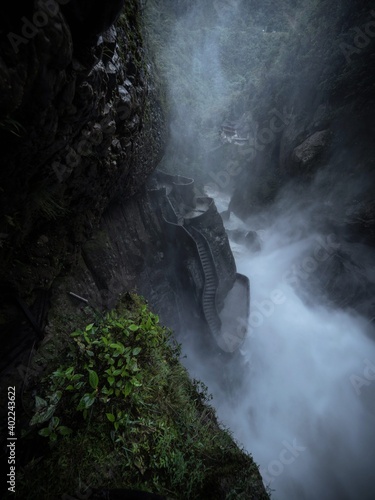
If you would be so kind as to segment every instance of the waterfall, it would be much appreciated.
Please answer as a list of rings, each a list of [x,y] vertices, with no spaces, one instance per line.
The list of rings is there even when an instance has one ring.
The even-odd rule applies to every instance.
[[[241,383],[232,390],[236,393],[233,401],[216,382],[217,378],[213,371],[194,362],[194,353],[187,348],[188,356],[187,365],[191,373],[202,378],[214,395],[213,403],[216,407],[219,417],[231,430],[238,441],[250,452],[260,467],[264,482],[270,489],[274,500],[342,500],[373,500],[375,493],[375,479],[373,472],[375,453],[375,345],[370,337],[373,330],[371,323],[352,309],[344,309],[323,301],[307,285],[312,282],[322,263],[326,264],[342,244],[332,235],[324,235],[308,231],[301,224],[301,214],[286,219],[282,212],[267,225],[263,222],[261,231],[262,251],[253,253],[240,244],[231,242],[239,272],[248,276],[251,283],[251,302],[249,322],[249,335],[240,351],[247,364],[240,375]],[[260,223],[259,218],[244,224],[232,215],[228,223],[230,227],[249,229]],[[216,204],[225,209],[226,199],[217,199]],[[240,370],[233,364],[231,371]]]

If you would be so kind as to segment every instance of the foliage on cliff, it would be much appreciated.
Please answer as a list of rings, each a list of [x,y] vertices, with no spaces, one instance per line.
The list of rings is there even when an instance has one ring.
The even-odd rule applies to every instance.
[[[249,456],[235,444],[229,433],[218,425],[214,411],[207,403],[209,398],[203,385],[190,379],[179,361],[179,347],[173,344],[169,331],[159,325],[158,319],[137,296],[127,295],[116,309],[101,319],[72,334],[68,351],[61,354],[54,367],[39,385],[35,399],[34,413],[24,440],[37,439],[50,443],[42,456],[32,460],[19,472],[17,486],[20,498],[57,499],[60,495],[105,488],[132,488],[156,492],[175,499],[235,499],[268,498],[264,490],[257,466]]]
[[[172,6],[170,0],[148,0],[145,11],[146,39],[163,76],[168,90],[167,99],[170,111],[171,129],[171,139],[164,168],[180,173],[187,172],[198,180],[207,181],[207,173],[212,167],[228,161],[227,148],[223,148],[219,140],[219,131],[224,119],[237,120],[248,111],[248,94],[254,95],[264,84],[264,77],[277,65],[283,48],[287,44],[300,14],[295,8],[295,0],[288,0],[283,3],[236,0],[217,0],[213,2],[189,2],[182,0]],[[210,155],[219,147],[221,155]]]
[[[208,4],[182,1],[172,10],[169,0],[149,0],[149,25],[157,60],[168,80],[173,123],[172,133],[164,168],[187,173],[206,184],[211,183],[218,189],[235,190],[230,209],[244,218],[273,203],[286,184],[297,177],[308,184],[322,168],[344,171],[349,185],[356,176],[354,164],[361,164],[361,178],[371,177],[373,169],[371,145],[372,128],[373,78],[369,69],[373,53],[375,12],[370,1],[355,3],[350,0],[333,3],[322,0],[304,1],[217,0]],[[243,141],[240,145],[220,140],[220,128],[225,119],[234,122]],[[356,159],[348,162],[344,155],[339,159],[339,152],[350,145]],[[301,161],[301,151],[308,152],[308,138],[312,138],[311,160]],[[370,190],[361,210],[363,214],[372,211]],[[323,131],[325,139],[320,143],[316,134]],[[336,183],[334,173],[330,182]],[[333,155],[335,162],[329,162]]]

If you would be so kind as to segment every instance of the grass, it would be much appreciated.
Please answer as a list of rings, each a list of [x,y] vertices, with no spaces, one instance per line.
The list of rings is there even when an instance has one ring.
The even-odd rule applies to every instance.
[[[73,333],[67,348],[49,366],[49,372],[38,384],[32,420],[24,431],[24,443],[38,443],[38,450],[44,444],[44,452],[35,454],[17,473],[17,498],[55,499],[89,488],[131,488],[154,492],[176,499],[268,498],[263,488],[257,466],[249,455],[239,448],[229,433],[218,424],[214,411],[208,404],[210,398],[203,384],[191,380],[179,361],[180,347],[173,342],[170,331],[160,325],[158,317],[149,311],[142,299],[135,295],[126,295],[115,309],[104,317]]]

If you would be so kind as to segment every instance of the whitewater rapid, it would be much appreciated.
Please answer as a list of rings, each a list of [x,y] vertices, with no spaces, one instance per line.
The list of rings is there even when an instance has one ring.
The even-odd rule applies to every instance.
[[[187,365],[192,374],[201,378],[212,392],[219,417],[259,465],[265,485],[271,489],[273,500],[373,500],[375,496],[375,346],[371,322],[350,309],[344,310],[322,302],[309,291],[306,296],[306,285],[341,245],[334,235],[300,231],[288,232],[281,217],[262,227],[257,227],[261,236],[262,251],[252,252],[243,245],[230,242],[239,272],[249,277],[251,285],[251,311],[249,321],[249,334],[240,352],[247,364],[240,375],[242,381],[233,402],[219,387],[214,373],[194,362],[194,353],[189,351]],[[232,215],[226,224],[228,228],[254,229],[254,221],[247,225]],[[227,199],[220,199],[215,201],[220,211],[227,205]]]

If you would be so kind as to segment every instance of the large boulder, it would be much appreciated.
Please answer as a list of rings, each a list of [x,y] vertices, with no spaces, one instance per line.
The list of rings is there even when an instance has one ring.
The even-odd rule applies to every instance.
[[[312,168],[316,169],[319,164],[319,160],[328,148],[330,143],[331,133],[329,130],[317,131],[311,135],[302,143],[294,149],[292,156],[292,160],[289,166],[290,170],[296,173],[301,172],[306,172]]]

